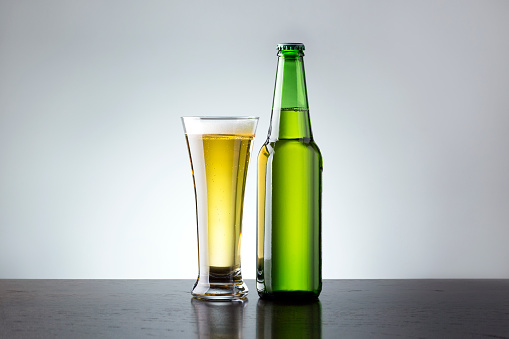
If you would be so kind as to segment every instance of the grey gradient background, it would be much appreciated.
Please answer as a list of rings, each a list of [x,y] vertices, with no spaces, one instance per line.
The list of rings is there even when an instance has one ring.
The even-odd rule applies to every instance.
[[[197,273],[197,250],[192,179],[180,115],[260,115],[253,156],[253,161],[267,134],[277,58],[275,44],[293,40],[307,44],[305,63],[313,132],[324,157],[323,230],[323,278],[509,278],[509,2],[505,1],[215,1],[5,1],[0,1],[0,278],[195,278]],[[244,278],[255,276],[255,194],[256,168],[251,161],[245,204],[242,262]]]

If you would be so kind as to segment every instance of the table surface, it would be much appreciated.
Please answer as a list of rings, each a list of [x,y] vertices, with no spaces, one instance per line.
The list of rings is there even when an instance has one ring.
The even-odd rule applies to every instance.
[[[194,280],[0,280],[0,338],[58,337],[67,338],[136,338],[149,336],[179,338],[336,338],[340,337],[353,338],[434,338],[438,337],[457,338],[509,338],[509,280],[324,280],[322,293],[318,301],[302,304],[281,303],[262,300],[257,297],[254,280],[245,280],[251,292],[245,302],[209,302],[192,299],[190,293]]]

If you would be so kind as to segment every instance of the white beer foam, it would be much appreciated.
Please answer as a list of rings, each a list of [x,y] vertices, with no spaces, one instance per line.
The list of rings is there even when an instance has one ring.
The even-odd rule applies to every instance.
[[[189,135],[192,134],[217,134],[240,135],[254,135],[257,127],[258,117],[181,117],[185,133]]]

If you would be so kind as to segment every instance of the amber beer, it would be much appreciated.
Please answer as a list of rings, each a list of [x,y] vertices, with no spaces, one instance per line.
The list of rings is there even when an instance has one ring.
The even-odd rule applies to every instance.
[[[207,236],[208,257],[210,273],[214,275],[230,274],[240,269],[240,242],[242,215],[242,206],[245,181],[253,135],[231,135],[211,134],[209,135],[186,135],[187,143],[193,157],[193,166],[195,181],[205,182],[202,193],[206,198],[207,208],[200,209],[198,219],[208,220]]]
[[[184,117],[183,121],[190,158],[195,190],[198,231],[199,276],[192,293],[195,297],[203,299],[234,299],[244,297],[248,290],[242,279],[240,257],[243,205],[246,178],[257,118],[224,118]]]

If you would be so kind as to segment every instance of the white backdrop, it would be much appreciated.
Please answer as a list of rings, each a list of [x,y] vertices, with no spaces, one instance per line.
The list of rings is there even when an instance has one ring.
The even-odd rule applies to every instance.
[[[324,156],[323,235],[323,278],[509,278],[509,1],[255,1],[62,1],[0,1],[0,278],[195,278],[197,273],[197,251],[193,185],[180,115],[260,115],[253,153],[254,161],[268,131],[277,57],[275,47],[278,42],[303,42],[306,46],[305,64],[313,132]],[[246,194],[242,256],[244,278],[255,277],[255,166],[250,167]]]

